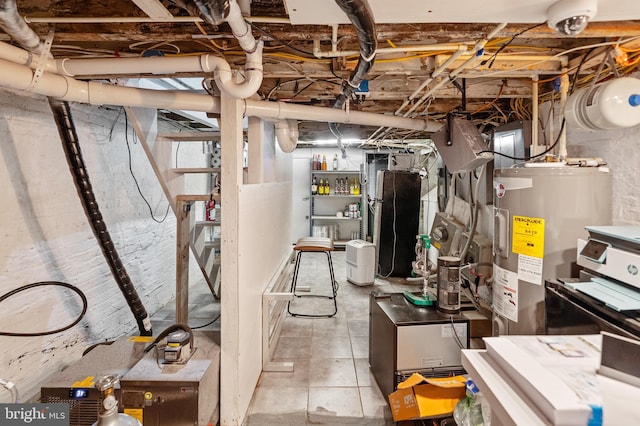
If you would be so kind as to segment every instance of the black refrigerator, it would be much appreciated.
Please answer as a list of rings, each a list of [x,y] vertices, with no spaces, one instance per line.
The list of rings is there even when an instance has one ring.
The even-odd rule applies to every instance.
[[[378,172],[377,177],[376,211],[374,240],[376,246],[377,274],[382,277],[409,277],[412,270],[412,263],[415,259],[415,253],[416,237],[419,229],[420,207],[421,179],[417,172],[383,170]]]

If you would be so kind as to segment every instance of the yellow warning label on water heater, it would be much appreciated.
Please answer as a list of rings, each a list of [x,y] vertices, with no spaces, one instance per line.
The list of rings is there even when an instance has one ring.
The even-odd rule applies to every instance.
[[[513,216],[512,231],[512,252],[518,254],[539,258],[543,258],[544,254],[544,227],[545,221],[541,218],[535,218],[520,216]]]

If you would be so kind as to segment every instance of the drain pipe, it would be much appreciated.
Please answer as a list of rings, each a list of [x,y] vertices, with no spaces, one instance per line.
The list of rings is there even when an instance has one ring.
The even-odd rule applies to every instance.
[[[81,81],[65,76],[44,72],[36,82],[32,83],[34,71],[27,66],[0,60],[0,86],[16,90],[27,91],[64,100],[99,105],[115,105],[154,108],[165,108],[220,113],[220,97],[177,91],[164,91],[114,85],[88,81]],[[243,101],[245,115],[269,119],[291,119],[327,122],[349,123],[367,126],[381,126],[434,132],[440,129],[442,124],[435,121],[358,111],[349,111],[338,109],[247,99]]]
[[[126,270],[119,257],[114,244],[107,229],[96,200],[88,175],[81,151],[78,137],[68,103],[64,101],[48,98],[63,146],[68,164],[74,180],[77,191],[94,234],[99,243],[108,265],[136,320],[141,336],[152,336],[152,329],[150,319],[136,291]]]
[[[356,30],[360,46],[360,56],[356,68],[350,77],[350,79],[343,84],[341,93],[336,99],[332,108],[341,109],[345,103],[360,85],[370,70],[373,65],[376,53],[377,43],[375,25],[371,11],[366,0],[335,0],[337,4],[349,18]],[[343,158],[346,158],[346,150],[342,142],[342,136],[335,122],[331,122],[328,127],[337,139],[337,143]]]
[[[24,20],[18,13],[15,0],[0,0],[0,28],[13,38],[19,44],[29,51],[38,54],[45,52],[44,46],[39,37],[27,24]]]
[[[282,119],[277,121],[276,122],[275,127],[278,144],[283,152],[290,153],[294,151],[298,142],[299,133],[297,120],[289,119]]]
[[[246,80],[240,84],[233,81],[233,75],[228,64],[224,61],[227,68],[223,70],[221,68],[215,75],[215,81],[219,88],[229,96],[240,99],[245,99],[255,94],[262,84],[263,74],[262,56],[263,42],[255,39],[252,34],[250,25],[245,20],[239,5],[235,0],[194,0],[205,20],[213,25],[218,25],[224,22],[228,23],[234,36],[238,41],[247,58],[245,66]]]

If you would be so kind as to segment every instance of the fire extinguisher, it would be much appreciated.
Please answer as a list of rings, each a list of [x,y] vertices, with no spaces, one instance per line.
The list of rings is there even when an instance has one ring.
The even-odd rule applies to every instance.
[[[215,205],[215,200],[211,199],[205,203],[205,220],[208,221],[214,221],[216,220]]]

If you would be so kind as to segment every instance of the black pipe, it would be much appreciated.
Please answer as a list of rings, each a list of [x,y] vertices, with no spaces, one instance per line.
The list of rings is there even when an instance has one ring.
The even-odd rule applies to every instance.
[[[350,77],[350,79],[343,84],[342,92],[337,98],[334,104],[333,108],[342,108],[345,102],[361,84],[373,65],[377,46],[375,23],[367,1],[365,0],[335,0],[337,4],[346,14],[354,26],[358,37],[360,48],[360,56],[356,68]]]
[[[230,9],[229,0],[193,0],[201,12],[203,19],[213,25],[219,25],[225,21],[229,14]]]
[[[366,0],[335,0],[337,5],[344,11],[354,26],[358,37],[360,49],[360,56],[356,68],[348,80],[343,83],[341,93],[337,97],[332,108],[341,109],[346,102],[360,85],[374,64],[375,55],[377,47],[377,42],[375,24],[372,13]],[[338,145],[341,150],[344,158],[346,154],[341,142],[341,136],[336,123],[329,123],[329,127],[332,132],[338,139]]]
[[[103,254],[120,289],[136,320],[141,336],[152,336],[152,331],[149,317],[126,270],[119,257],[114,244],[107,229],[94,194],[82,155],[78,137],[72,117],[68,102],[49,97],[49,104],[54,116],[70,170],[79,196],[93,232],[101,247]]]

